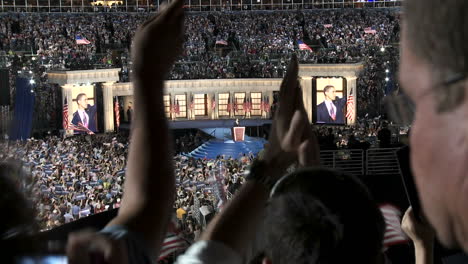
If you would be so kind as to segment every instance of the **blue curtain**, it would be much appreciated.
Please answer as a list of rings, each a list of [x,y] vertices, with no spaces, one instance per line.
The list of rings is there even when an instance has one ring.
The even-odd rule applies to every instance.
[[[31,134],[33,113],[34,109],[35,97],[34,93],[32,91],[35,84],[31,84],[29,79],[25,78],[19,78],[19,76],[16,80],[16,89],[15,106],[13,122],[11,127],[10,138],[12,140],[25,140],[29,138]]]

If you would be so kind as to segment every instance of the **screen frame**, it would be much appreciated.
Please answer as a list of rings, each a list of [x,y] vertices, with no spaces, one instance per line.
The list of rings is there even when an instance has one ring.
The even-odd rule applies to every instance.
[[[312,123],[316,125],[335,126],[343,126],[348,125],[348,121],[345,117],[345,123],[341,124],[325,123],[317,123],[317,79],[322,78],[341,78],[342,80],[342,90],[344,95],[348,96],[347,81],[346,77],[340,76],[314,76],[311,78],[312,86]],[[347,106],[345,106],[345,111],[347,111]]]

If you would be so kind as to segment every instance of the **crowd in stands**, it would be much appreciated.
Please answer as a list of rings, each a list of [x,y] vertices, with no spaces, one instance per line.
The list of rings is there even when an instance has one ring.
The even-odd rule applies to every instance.
[[[395,88],[392,81],[390,86],[384,79],[389,75],[385,71],[390,69],[390,77],[394,76],[398,53],[392,45],[399,41],[399,10],[366,10],[353,9],[345,10],[250,12],[217,12],[188,14],[185,24],[185,41],[183,54],[177,61],[170,74],[169,79],[261,78],[282,78],[285,73],[287,59],[293,52],[297,53],[300,63],[347,63],[363,61],[365,66],[358,79],[358,94],[360,101],[358,114],[363,116],[367,113],[377,116],[382,96]],[[111,67],[122,68],[121,81],[128,81],[132,67],[129,61],[130,55],[131,41],[137,28],[149,15],[145,14],[120,13],[104,14],[16,14],[0,14],[0,50],[7,56],[6,65],[10,67],[13,77],[19,70],[32,71],[32,75],[43,83],[46,79],[45,71],[51,69],[89,69]],[[90,45],[76,45],[75,36],[81,36],[89,41]],[[297,40],[302,40],[310,46],[313,51],[299,49]],[[364,32],[368,28],[375,30],[375,34]],[[382,47],[387,47],[385,51],[381,51]],[[32,57],[24,54],[36,55]]]

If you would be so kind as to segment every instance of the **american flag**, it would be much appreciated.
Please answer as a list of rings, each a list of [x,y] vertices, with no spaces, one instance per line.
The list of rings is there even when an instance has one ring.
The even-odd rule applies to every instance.
[[[270,110],[269,97],[267,96],[265,96],[263,101],[262,104],[263,111],[267,112],[267,114]]]
[[[228,96],[227,105],[227,111],[230,113],[232,110],[232,104],[230,95]]]
[[[354,115],[354,104],[353,89],[351,89],[347,99],[347,109],[346,118],[349,119],[353,119]]]
[[[364,32],[367,34],[375,34],[378,32],[372,27],[368,27],[364,29]]]
[[[69,128],[68,122],[69,124],[68,115],[68,106],[67,99],[66,97],[63,105],[63,128],[64,130],[68,130]]]
[[[225,40],[217,40],[215,44],[218,45],[228,45],[227,41]]]
[[[168,233],[165,238],[158,258],[158,261],[165,259],[173,253],[178,251],[186,249],[188,246],[187,242],[176,234],[172,233]]]
[[[216,103],[215,96],[213,96],[211,106],[212,110],[215,110],[216,106]]]
[[[174,111],[178,116],[180,113],[180,106],[178,98],[175,103],[174,110]]]
[[[311,49],[307,44],[306,45],[303,41],[299,40],[297,42],[300,50],[308,50],[312,51],[312,47]]]
[[[120,115],[118,99],[116,96],[115,100],[114,111],[115,113],[116,125],[117,129],[120,125]]]
[[[388,204],[384,204],[379,207],[383,215],[386,226],[384,237],[384,245],[385,249],[386,249],[393,245],[398,244],[405,244],[409,242],[408,238],[403,231],[401,227],[401,220],[402,214],[400,210],[392,205]]]
[[[76,36],[75,38],[76,42],[76,44],[80,45],[83,44],[81,45],[86,45],[91,44],[91,42],[87,40],[87,39],[80,36]]]
[[[192,111],[194,108],[194,100],[193,96],[191,96],[190,103],[190,104],[189,106]]]

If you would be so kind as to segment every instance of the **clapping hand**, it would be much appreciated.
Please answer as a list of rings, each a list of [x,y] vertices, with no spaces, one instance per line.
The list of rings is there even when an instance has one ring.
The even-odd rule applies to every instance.
[[[282,82],[280,89],[279,109],[278,109],[274,119],[268,147],[267,147],[264,159],[268,162],[277,166],[280,170],[284,170],[297,160],[300,166],[314,166],[319,165],[319,150],[317,140],[311,129],[307,116],[303,102],[302,93],[298,79],[298,62],[296,56],[293,56],[289,65],[287,73]]]

